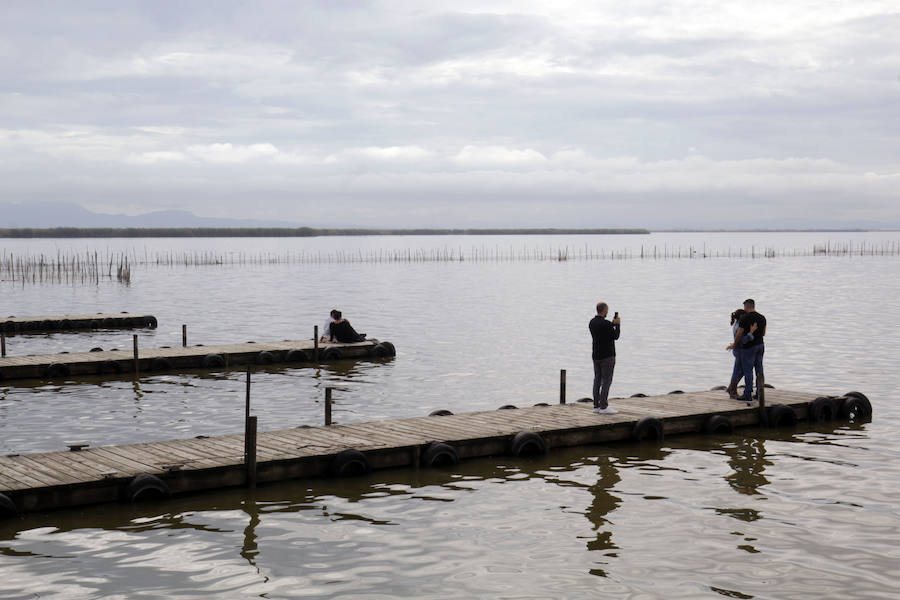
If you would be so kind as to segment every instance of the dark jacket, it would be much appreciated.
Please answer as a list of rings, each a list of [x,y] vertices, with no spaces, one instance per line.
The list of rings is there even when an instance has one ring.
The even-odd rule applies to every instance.
[[[598,315],[593,318],[589,323],[589,329],[591,333],[593,342],[592,355],[592,360],[601,360],[616,355],[615,346],[615,340],[619,339],[620,333],[620,325],[614,325],[609,321]]]

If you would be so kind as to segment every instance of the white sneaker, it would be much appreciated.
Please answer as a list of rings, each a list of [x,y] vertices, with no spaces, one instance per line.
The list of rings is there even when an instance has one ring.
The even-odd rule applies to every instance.
[[[618,414],[619,411],[616,410],[611,407],[607,406],[609,407],[602,409],[598,407],[593,409],[593,412],[597,414]]]

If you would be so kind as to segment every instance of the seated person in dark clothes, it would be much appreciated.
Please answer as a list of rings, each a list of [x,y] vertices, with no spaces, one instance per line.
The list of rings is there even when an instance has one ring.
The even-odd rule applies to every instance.
[[[366,335],[357,333],[348,320],[343,319],[340,311],[335,310],[331,313],[334,319],[330,326],[330,335],[331,341],[337,341],[343,343],[349,343],[363,341],[366,339]]]

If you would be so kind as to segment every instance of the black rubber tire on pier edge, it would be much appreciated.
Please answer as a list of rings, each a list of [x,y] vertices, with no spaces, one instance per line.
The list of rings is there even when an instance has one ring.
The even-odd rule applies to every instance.
[[[3,329],[4,334],[10,335],[16,333],[17,329],[18,329],[17,322],[7,321],[3,323],[2,331]]]
[[[501,406],[496,410],[510,410],[517,409],[519,408],[514,405],[509,404]]]
[[[450,411],[445,409],[438,409],[433,411],[427,416],[449,416],[455,414]]]
[[[390,342],[380,342],[374,346],[372,350],[372,355],[379,358],[386,358],[395,356],[396,352],[393,346]]]
[[[722,385],[718,385],[711,388],[710,387],[710,391],[725,391],[727,390],[727,386]]]
[[[62,319],[64,320],[59,321],[59,329],[64,330],[72,330],[73,328],[73,324],[71,320],[67,319]]]
[[[441,442],[432,442],[422,455],[421,460],[422,467],[431,467],[454,466],[459,464],[459,458],[455,449],[448,444]]]
[[[551,406],[547,403],[543,402],[540,402],[533,405],[536,407],[546,407]]]
[[[795,411],[789,406],[782,404],[774,404],[767,408],[768,423],[772,427],[794,427],[797,423],[797,416]]]
[[[123,369],[122,365],[117,361],[111,360],[107,360],[102,362],[98,366],[98,374],[108,374],[106,373],[116,374],[121,373]]]
[[[104,351],[102,347],[94,347],[90,349],[89,352],[100,352]]]
[[[723,415],[715,414],[709,417],[704,424],[703,431],[706,434],[731,434],[734,430],[733,424],[729,418]]]
[[[255,360],[256,364],[263,365],[267,365],[275,363],[277,359],[276,355],[271,352],[267,351],[261,351],[256,355]]]
[[[125,499],[131,502],[134,502],[145,499],[170,497],[171,493],[167,484],[158,477],[147,473],[138,473],[129,483],[125,491]]]
[[[153,316],[148,316],[143,319],[143,325],[148,328],[155,329],[158,325],[158,320]]]
[[[151,360],[150,367],[150,371],[168,371],[172,369],[171,361],[167,358],[163,357],[157,357]]]
[[[348,449],[340,452],[331,460],[330,470],[333,476],[356,476],[368,474],[371,470],[370,464],[363,453],[355,449]]]
[[[839,408],[842,404],[831,397],[818,397],[809,403],[807,408],[808,414],[808,420],[813,423],[819,423],[833,420],[837,417]]]
[[[673,395],[681,394],[685,393],[681,390],[672,390],[674,391],[670,391],[667,395]]]
[[[217,368],[224,367],[226,363],[225,359],[221,354],[207,354],[203,359],[202,364],[203,368]]]
[[[4,379],[4,377],[2,369],[0,369],[0,381],[1,383]]]
[[[645,398],[648,396],[645,394],[641,393],[631,394],[630,398]]]
[[[872,407],[870,402],[866,396],[858,392],[848,392],[844,397],[836,399],[840,403],[838,413],[841,418],[849,420],[870,420],[872,416]]]
[[[662,442],[664,438],[663,424],[659,419],[647,416],[642,418],[635,423],[631,433],[631,440],[640,442],[646,439]]]
[[[70,369],[68,365],[64,363],[51,363],[46,369],[46,377],[50,379],[55,378],[62,377],[66,377],[70,375]]]
[[[584,398],[580,398],[575,402],[580,403],[592,403],[593,399],[589,397],[582,397]]]
[[[0,519],[7,517],[16,516],[18,513],[17,509],[13,501],[9,497],[4,494],[0,493]]]
[[[340,360],[344,357],[342,351],[338,348],[332,347],[328,347],[321,355],[322,359],[326,361]]]
[[[310,354],[306,351],[301,349],[292,349],[287,352],[285,356],[285,362],[292,363],[306,362],[310,362],[311,358]]]
[[[546,454],[547,450],[547,445],[543,438],[537,433],[530,431],[521,431],[514,436],[510,444],[510,454],[518,457],[527,456],[538,456]]]

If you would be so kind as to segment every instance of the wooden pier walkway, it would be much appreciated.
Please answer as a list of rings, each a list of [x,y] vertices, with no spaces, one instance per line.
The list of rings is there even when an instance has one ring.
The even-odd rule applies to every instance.
[[[613,400],[618,415],[593,414],[590,404],[576,403],[358,423],[251,433],[250,439],[256,438],[255,450],[245,462],[245,435],[230,435],[18,455],[0,456],[0,515],[114,501],[132,501],[155,495],[183,494],[204,490],[305,477],[349,474],[382,468],[455,464],[460,460],[489,455],[542,453],[559,447],[648,439],[663,440],[663,436],[692,433],[725,434],[738,427],[760,424],[760,408],[729,399],[723,390]],[[857,391],[838,398],[772,389],[766,391],[767,417],[770,426],[794,425],[799,420],[871,419],[871,403]]]
[[[390,342],[374,340],[353,343],[330,343],[317,346],[313,340],[287,340],[279,342],[249,342],[237,344],[199,345],[183,347],[164,347],[147,349],[112,350],[42,355],[0,357],[0,381],[7,382],[20,379],[63,379],[77,376],[128,373],[158,373],[200,368],[229,368],[251,364],[262,365],[284,363],[301,363],[314,361],[317,347],[319,353],[318,360],[327,362],[344,358],[385,357],[395,355],[395,348]]]
[[[139,315],[124,312],[118,313],[75,314],[71,315],[8,317],[0,322],[0,331],[6,335],[13,335],[23,333],[38,333],[79,330],[134,328],[157,328],[157,318],[152,315]]]

